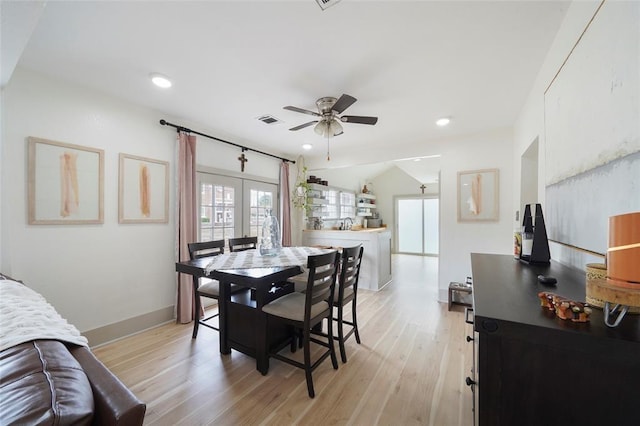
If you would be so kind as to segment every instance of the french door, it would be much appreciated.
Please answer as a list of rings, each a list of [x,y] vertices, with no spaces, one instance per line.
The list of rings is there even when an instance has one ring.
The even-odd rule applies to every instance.
[[[397,197],[395,205],[396,214],[397,238],[397,252],[401,253],[425,255],[437,256],[439,253],[439,199],[436,197],[421,197]]]
[[[277,218],[277,200],[278,186],[271,183],[201,172],[198,173],[200,219],[199,224],[199,241],[204,241],[224,239],[228,247],[228,239],[245,236],[260,236],[263,221],[266,214],[271,210]]]

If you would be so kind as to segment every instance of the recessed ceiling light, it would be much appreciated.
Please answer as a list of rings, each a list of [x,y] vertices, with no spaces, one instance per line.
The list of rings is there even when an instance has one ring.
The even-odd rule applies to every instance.
[[[450,123],[450,119],[446,117],[445,117],[438,119],[436,122],[437,125],[442,127],[447,125]]]
[[[155,73],[151,73],[150,77],[153,83],[157,86],[163,88],[168,88],[172,86],[172,82],[165,76],[161,74]]]
[[[302,147],[304,150],[310,150],[312,149],[312,145],[307,143],[305,144],[303,144]]]

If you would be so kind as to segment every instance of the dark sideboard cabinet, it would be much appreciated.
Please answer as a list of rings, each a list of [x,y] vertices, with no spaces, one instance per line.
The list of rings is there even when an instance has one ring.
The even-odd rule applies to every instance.
[[[467,382],[474,391],[475,426],[519,425],[640,425],[640,315],[627,315],[618,328],[609,328],[604,324],[602,310],[593,307],[590,323],[575,323],[557,318],[554,313],[541,307],[537,296],[540,291],[549,291],[573,300],[585,301],[585,273],[552,261],[550,265],[530,265],[522,263],[507,255],[477,254],[472,254],[473,294],[474,366]],[[554,276],[558,281],[555,287],[544,286],[536,280],[539,274]]]

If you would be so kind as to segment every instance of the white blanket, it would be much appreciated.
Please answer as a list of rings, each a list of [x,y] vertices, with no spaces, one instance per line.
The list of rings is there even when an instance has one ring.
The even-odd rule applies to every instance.
[[[9,280],[0,280],[0,351],[27,341],[41,339],[58,340],[88,347],[88,341],[75,327],[62,318],[52,305],[47,302],[43,296],[23,284]]]

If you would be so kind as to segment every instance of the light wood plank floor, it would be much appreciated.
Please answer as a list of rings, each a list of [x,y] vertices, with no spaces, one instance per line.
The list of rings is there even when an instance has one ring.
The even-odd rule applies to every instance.
[[[404,255],[393,255],[394,281],[380,292],[360,291],[358,313],[362,344],[358,346],[353,335],[347,342],[348,362],[334,371],[328,359],[314,372],[315,400],[308,397],[303,371],[276,360],[271,360],[269,374],[263,377],[256,369],[254,359],[234,351],[228,356],[220,356],[217,331],[201,327],[197,339],[191,339],[192,325],[167,324],[95,349],[95,355],[140,398],[147,403],[146,425],[198,425],[202,424],[239,425],[339,424],[358,425],[472,425],[471,390],[463,383],[472,365],[472,346],[464,340],[472,327],[465,324],[461,307],[448,312],[446,304],[437,302],[436,259]]]

